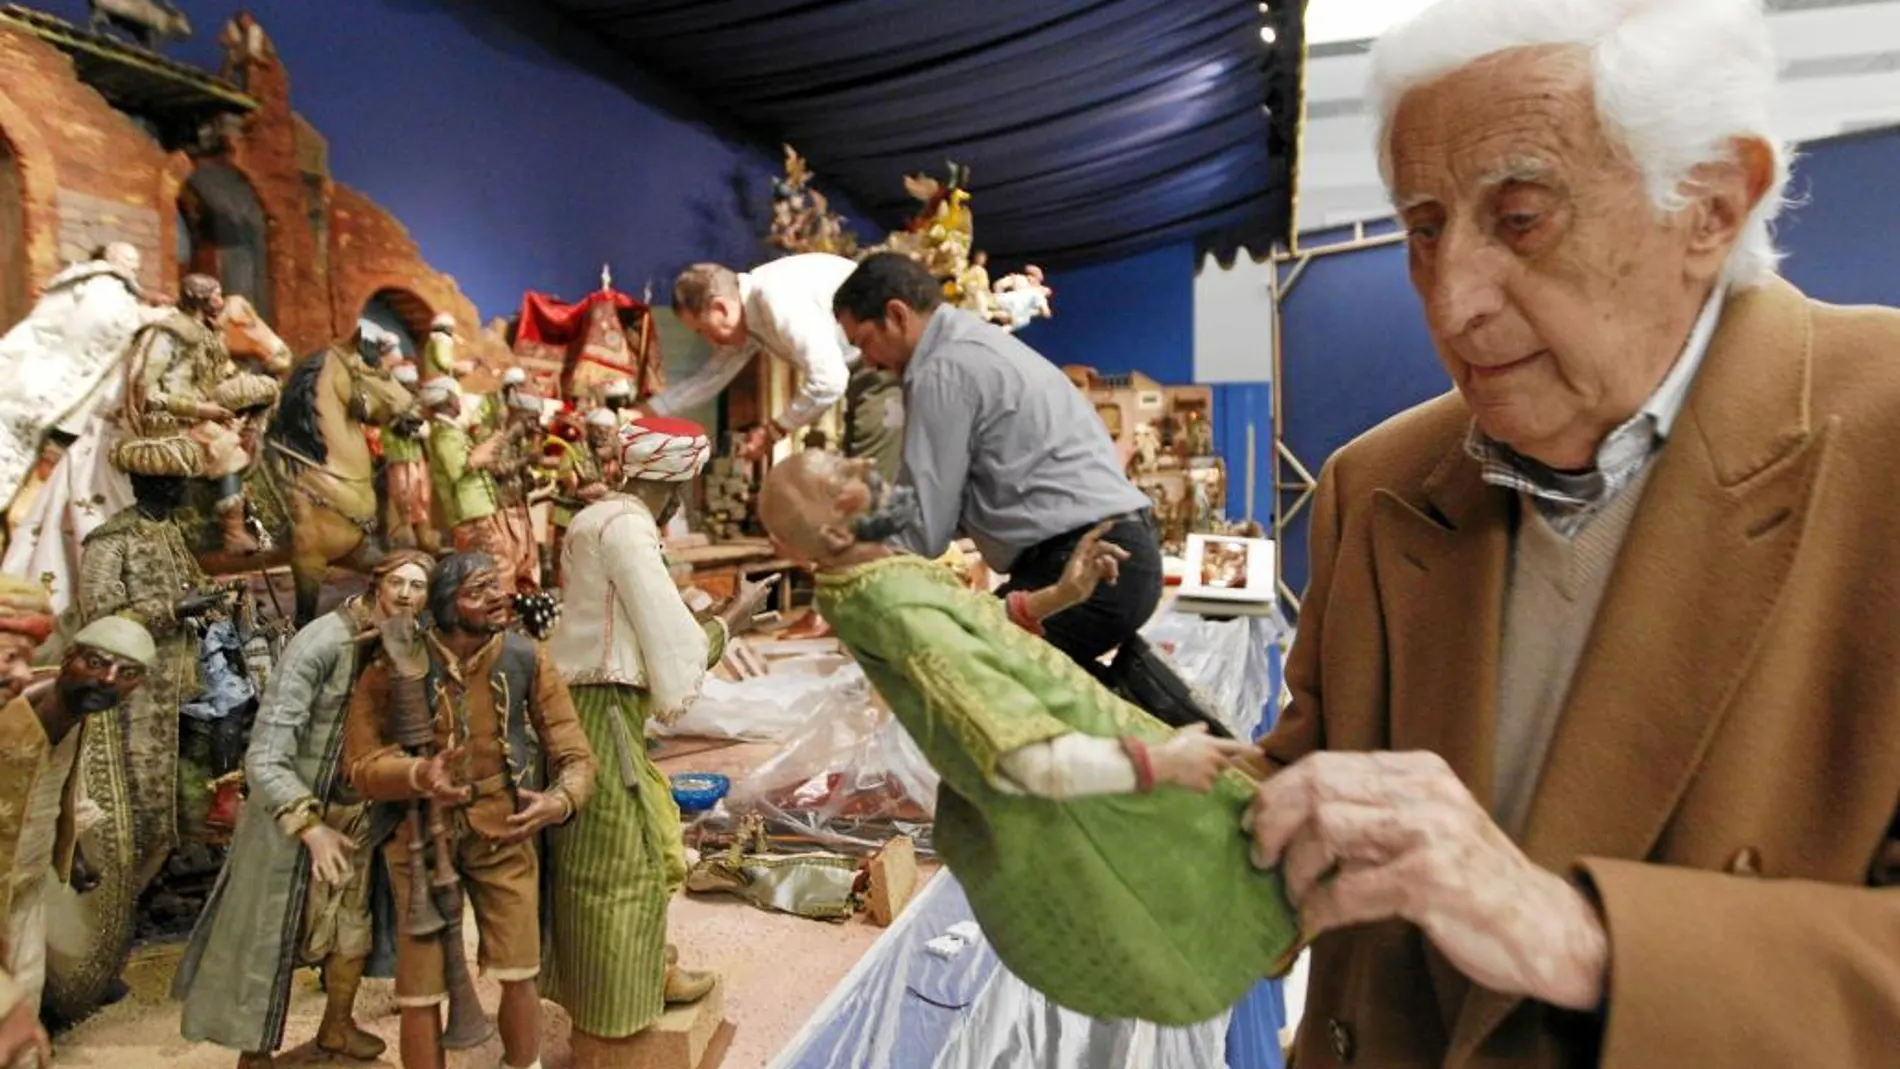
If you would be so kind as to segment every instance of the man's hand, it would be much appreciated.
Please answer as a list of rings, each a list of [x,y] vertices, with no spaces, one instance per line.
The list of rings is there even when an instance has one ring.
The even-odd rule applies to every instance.
[[[1317,753],[1263,783],[1245,818],[1257,867],[1280,866],[1307,939],[1333,929],[1397,918],[1416,924],[1471,981],[1500,993],[1530,997],[1572,1010],[1594,1011],[1604,999],[1609,959],[1608,938],[1602,919],[1580,889],[1528,860],[1439,756],[1426,752],[1404,753]]]
[[[756,616],[764,605],[766,599],[782,578],[780,574],[775,573],[760,580],[742,579],[734,598],[721,615],[729,634],[740,634],[750,629]]]
[[[501,841],[512,843],[526,840],[547,827],[566,819],[569,812],[568,806],[561,796],[520,788],[517,792],[519,803],[519,811],[506,818],[511,830]]]
[[[199,402],[194,409],[194,414],[199,420],[223,423],[233,422],[238,417],[230,410],[213,402]]]
[[[464,747],[458,746],[420,761],[414,774],[414,782],[420,794],[433,803],[450,807],[465,804],[472,796],[472,791],[468,786],[456,784],[449,767],[463,755]]]
[[[52,1047],[49,1036],[41,1024],[33,1000],[22,998],[4,1018],[0,1018],[0,1067],[12,1067],[25,1064],[28,1052],[37,1053],[37,1069],[49,1069],[53,1064]]]
[[[1205,725],[1195,724],[1180,729],[1166,742],[1149,748],[1149,759],[1155,783],[1176,785],[1200,792],[1210,790],[1221,772],[1230,761],[1254,750],[1253,745],[1237,740],[1220,738],[1208,735]]]
[[[340,888],[348,882],[353,872],[350,857],[358,845],[342,832],[319,822],[303,832],[300,838],[310,853],[312,879]]]
[[[607,488],[602,483],[590,483],[577,488],[576,497],[583,502],[592,503],[598,501],[607,494]]]
[[[413,680],[427,675],[429,666],[428,655],[420,627],[412,615],[394,615],[380,622],[379,629],[381,647],[401,678]]]

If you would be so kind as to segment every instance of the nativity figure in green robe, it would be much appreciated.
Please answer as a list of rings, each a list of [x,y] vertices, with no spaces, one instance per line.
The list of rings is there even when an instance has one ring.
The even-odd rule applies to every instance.
[[[1005,966],[1054,1002],[1092,1017],[1142,1019],[1172,1026],[1207,1020],[1230,1008],[1263,977],[1282,975],[1299,949],[1299,928],[1277,873],[1255,869],[1241,824],[1256,784],[1239,766],[1257,751],[1243,743],[1209,737],[1198,726],[1177,731],[1114,695],[1033,631],[1037,622],[1113,578],[1120,550],[1085,537],[1058,585],[1010,602],[967,588],[946,567],[885,546],[910,501],[903,487],[886,487],[868,464],[810,450],[774,467],[762,491],[761,516],[781,552],[814,567],[817,607],[941,777],[933,836],[937,852],[962,884],[981,928]]]

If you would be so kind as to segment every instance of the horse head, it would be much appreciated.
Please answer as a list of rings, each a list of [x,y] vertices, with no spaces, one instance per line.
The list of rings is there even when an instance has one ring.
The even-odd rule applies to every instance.
[[[242,295],[226,295],[220,323],[227,351],[235,360],[254,362],[260,370],[281,380],[290,370],[293,360],[290,348],[265,322],[254,306]]]
[[[367,425],[381,426],[412,410],[416,399],[410,391],[394,379],[390,368],[371,365],[352,352],[347,362],[348,373],[344,387],[348,392],[348,410],[353,418]]]

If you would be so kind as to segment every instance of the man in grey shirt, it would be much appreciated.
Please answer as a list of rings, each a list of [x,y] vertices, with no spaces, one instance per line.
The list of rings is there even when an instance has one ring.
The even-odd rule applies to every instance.
[[[918,509],[893,541],[922,557],[940,556],[959,532],[973,539],[988,565],[1010,577],[1001,594],[1038,591],[1058,582],[1074,547],[1098,525],[1108,525],[1101,538],[1127,552],[1116,582],[1099,586],[1089,601],[1042,619],[1034,598],[1012,599],[1011,614],[1085,667],[1112,681],[1097,662],[1106,653],[1121,647],[1120,669],[1131,647],[1147,652],[1134,638],[1158,605],[1162,584],[1161,553],[1148,497],[1128,480],[1109,432],[1084,396],[1052,363],[1003,330],[943,303],[941,285],[919,263],[897,253],[869,257],[837,288],[832,305],[841,326],[866,363],[901,375],[906,415],[901,483],[915,490]],[[1157,716],[1176,719],[1143,699]]]

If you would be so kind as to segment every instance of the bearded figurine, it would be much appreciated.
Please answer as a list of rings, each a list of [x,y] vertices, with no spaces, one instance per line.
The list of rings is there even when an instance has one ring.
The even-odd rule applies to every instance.
[[[1297,953],[1299,929],[1277,874],[1255,869],[1239,825],[1254,794],[1253,778],[1227,765],[1258,754],[1249,744],[1209,736],[1201,726],[1175,730],[1107,690],[1093,675],[1033,634],[1041,618],[1086,600],[1101,581],[1114,581],[1126,552],[1101,540],[1107,524],[1084,536],[1055,586],[1002,599],[969,590],[943,565],[894,550],[884,541],[911,523],[917,504],[908,487],[887,488],[866,463],[806,451],[773,468],[762,492],[761,516],[781,554],[814,567],[817,607],[941,777],[933,838],[937,852],[965,889],[978,922],[1006,968],[1059,1004],[1092,1017],[1141,1019],[1174,1026],[1204,1021],[1228,1009],[1261,978],[1285,971]]]
[[[239,372],[226,350],[217,324],[224,305],[219,281],[204,275],[188,275],[182,282],[178,309],[164,320],[141,329],[132,340],[126,367],[127,393],[121,418],[130,436],[113,449],[112,462],[127,474],[202,480],[215,486],[215,509],[226,553],[255,554],[260,546],[247,529],[247,503],[241,476],[254,460],[255,436],[243,433],[247,418],[277,401],[278,382],[266,375]]]
[[[30,314],[0,339],[0,493],[10,500],[33,467],[43,435],[49,427],[57,427],[71,438],[79,437],[92,406],[87,401],[108,388],[110,375],[129,339],[140,327],[169,317],[171,309],[145,304],[139,282],[140,253],[125,242],[105,246],[94,258],[68,267],[49,281]]]
[[[80,767],[89,717],[118,706],[138,691],[155,662],[154,641],[142,626],[124,617],[111,616],[92,622],[72,637],[55,678],[17,690],[18,678],[6,681],[6,703],[0,709],[0,749],[7,757],[0,769],[0,853],[10,867],[0,886],[0,919],[5,922],[4,959],[0,961],[0,1063],[15,1065],[18,1048],[11,1040],[37,1030],[41,997],[45,982],[48,878],[55,878],[83,892],[92,883],[78,859],[77,836],[83,795]],[[20,581],[0,579],[0,647],[34,646],[52,630],[52,617],[44,592]],[[14,649],[0,650],[0,659],[15,664]],[[49,1067],[44,1051],[39,1064]]]

